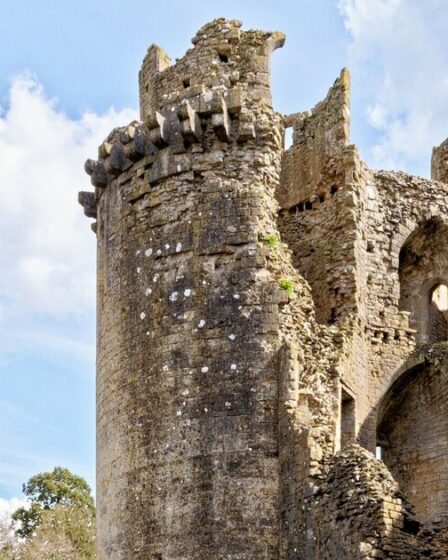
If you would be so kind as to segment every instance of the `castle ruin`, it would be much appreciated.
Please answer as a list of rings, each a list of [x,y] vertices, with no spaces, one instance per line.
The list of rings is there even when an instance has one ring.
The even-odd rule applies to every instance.
[[[98,159],[85,162],[95,191],[79,193],[98,240],[97,480],[99,560],[276,560],[439,559],[448,557],[448,141],[433,150],[431,180],[402,173],[370,170],[361,160],[349,136],[350,79],[344,69],[324,100],[309,111],[284,116],[271,108],[270,57],[284,42],[283,34],[242,30],[239,22],[219,19],[203,27],[193,39],[193,48],[173,64],[160,46],[150,46],[140,73],[141,120],[113,131],[100,147]],[[293,144],[284,149],[285,129],[292,128]]]

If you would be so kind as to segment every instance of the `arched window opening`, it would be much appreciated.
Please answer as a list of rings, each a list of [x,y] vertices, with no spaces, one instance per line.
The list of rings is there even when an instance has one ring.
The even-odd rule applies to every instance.
[[[447,320],[448,304],[448,288],[446,284],[438,284],[430,291],[429,298],[429,317],[428,334],[429,342],[434,343],[445,341],[448,339],[448,324]]]
[[[427,343],[441,342],[448,339],[448,271],[448,226],[438,219],[431,219],[420,226],[410,235],[401,249],[399,257],[400,309],[408,311],[410,315],[410,326],[417,331],[417,337],[420,342]]]

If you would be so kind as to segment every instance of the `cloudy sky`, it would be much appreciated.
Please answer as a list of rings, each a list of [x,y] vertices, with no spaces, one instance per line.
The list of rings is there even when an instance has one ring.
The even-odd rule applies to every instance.
[[[321,99],[344,65],[350,68],[352,76],[352,136],[367,163],[376,168],[398,168],[427,177],[432,146],[441,142],[448,134],[448,0],[230,0],[120,0],[0,0],[2,15],[0,22],[0,268],[0,511],[16,506],[23,482],[34,473],[63,464],[94,482],[95,238],[76,201],[77,191],[90,186],[82,165],[114,126],[126,124],[137,115],[137,70],[150,42],[158,43],[175,59],[190,47],[190,40],[200,26],[218,16],[241,19],[246,27],[284,31],[288,37],[285,47],[273,54],[273,91],[276,110],[286,113],[305,110]]]

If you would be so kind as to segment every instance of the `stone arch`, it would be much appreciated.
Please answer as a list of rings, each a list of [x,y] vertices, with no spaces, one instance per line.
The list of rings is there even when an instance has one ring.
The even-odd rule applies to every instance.
[[[442,359],[441,364],[424,361],[409,368],[396,378],[383,398],[378,410],[377,431],[377,443],[382,449],[382,459],[398,483],[402,492],[413,506],[420,522],[428,526],[437,527],[448,526],[448,449],[445,443],[448,437],[448,416],[446,412],[448,405],[448,370]]]
[[[416,216],[408,217],[398,224],[396,230],[393,234],[390,241],[390,246],[392,258],[392,264],[396,270],[399,264],[399,252],[410,236],[420,227],[428,221],[433,220],[444,223],[447,223],[445,209],[433,207],[430,210],[426,209],[422,211],[420,215]]]
[[[400,309],[408,312],[410,316],[410,326],[417,331],[417,337],[420,342],[436,342],[448,339],[448,324],[444,329],[443,325],[446,321],[444,314],[436,310],[431,298],[437,286],[448,285],[448,225],[439,218],[433,217],[417,226],[407,237],[402,245],[398,254],[398,270],[400,290],[400,298],[399,303]],[[411,226],[408,222],[407,227]]]

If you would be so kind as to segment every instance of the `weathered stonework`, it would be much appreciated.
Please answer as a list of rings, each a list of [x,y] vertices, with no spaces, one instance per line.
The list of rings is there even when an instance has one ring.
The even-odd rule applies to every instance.
[[[98,159],[85,162],[95,191],[80,193],[80,202],[94,223],[98,246],[97,482],[99,560],[327,560],[445,558],[448,554],[448,423],[446,286],[448,282],[448,200],[447,143],[433,151],[433,180],[367,169],[349,138],[350,77],[345,69],[325,99],[309,112],[283,116],[273,110],[270,91],[270,55],[285,42],[282,34],[242,30],[239,22],[219,19],[201,28],[185,56],[173,65],[160,46],[150,47],[140,74],[141,120],[113,131],[99,149]],[[284,130],[293,127],[293,145],[284,150]]]

